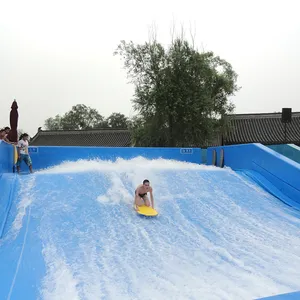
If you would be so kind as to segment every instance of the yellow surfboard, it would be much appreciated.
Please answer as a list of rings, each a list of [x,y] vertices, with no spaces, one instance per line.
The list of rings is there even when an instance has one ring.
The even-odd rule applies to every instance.
[[[139,211],[138,209],[137,213],[139,214],[147,216],[157,216],[158,214],[158,212],[154,209],[151,207],[147,207],[149,206],[141,205],[143,206],[138,206]]]

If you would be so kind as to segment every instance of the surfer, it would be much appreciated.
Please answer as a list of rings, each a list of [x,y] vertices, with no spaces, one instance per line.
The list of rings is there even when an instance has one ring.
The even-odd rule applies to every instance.
[[[150,202],[147,195],[147,194],[149,191],[150,195],[152,207],[154,210],[154,200],[152,190],[153,192],[153,190],[148,179],[145,179],[142,184],[141,184],[136,188],[135,192],[135,196],[134,205],[136,210],[138,210],[138,206],[144,205],[149,206],[150,206]]]
[[[26,133],[25,133],[20,136],[19,141],[17,145],[17,149],[18,159],[16,164],[17,168],[17,172],[20,173],[20,166],[22,161],[24,160],[25,164],[26,163],[30,170],[30,173],[33,173],[32,168],[32,162],[28,152],[28,145],[29,147],[28,141],[29,135]]]

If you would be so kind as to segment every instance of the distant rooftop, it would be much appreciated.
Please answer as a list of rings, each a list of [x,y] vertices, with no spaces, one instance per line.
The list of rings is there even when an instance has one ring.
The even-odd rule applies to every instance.
[[[272,113],[257,113],[239,114],[227,114],[228,118],[239,119],[256,119],[265,118],[263,119],[270,118],[281,118],[281,112],[276,112]],[[300,112],[292,112],[292,117],[295,118],[300,117]]]
[[[273,144],[292,143],[300,146],[300,112],[292,112],[292,122],[287,124],[287,141],[284,140],[284,125],[281,121],[281,112],[277,113],[266,113],[236,114],[226,115],[229,120],[230,130],[223,136],[216,136],[213,143],[206,144],[201,147],[207,147],[211,146],[250,143],[261,143],[267,145]],[[32,139],[30,144],[34,146],[90,146],[113,147],[132,147],[132,139],[130,131],[126,129],[108,129],[78,130],[63,130],[51,131],[39,129],[37,133]],[[194,145],[186,145],[187,147]]]
[[[224,144],[258,143],[267,144],[278,144],[285,143],[284,138],[284,125],[281,121],[281,112],[279,113],[269,113],[228,115],[230,122],[230,129],[224,139]],[[300,112],[294,112],[292,115],[292,122],[287,124],[287,143],[300,144]]]
[[[129,131],[122,129],[94,129],[92,130],[56,130],[58,131],[39,130],[35,136],[31,140],[30,144],[34,146],[91,146],[114,147],[131,147],[131,135]]]

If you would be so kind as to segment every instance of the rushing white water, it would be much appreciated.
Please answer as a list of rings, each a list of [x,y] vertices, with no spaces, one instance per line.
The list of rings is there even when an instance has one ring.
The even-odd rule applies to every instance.
[[[21,181],[20,190],[21,188],[21,201],[18,203],[17,207],[18,211],[16,216],[12,225],[11,235],[13,235],[10,237],[15,237],[17,233],[18,233],[22,226],[24,215],[25,217],[26,210],[28,207],[32,202],[33,198],[33,194],[32,192],[35,186],[35,177],[30,177],[28,181],[24,182],[25,181]]]
[[[12,229],[15,234],[21,231],[29,204],[33,223],[29,228],[32,234],[36,233],[41,241],[45,272],[38,288],[40,299],[205,299],[251,299],[300,289],[300,225],[298,213],[231,170],[165,160],[148,160],[142,157],[129,160],[120,159],[115,162],[99,161],[87,161],[69,162],[41,171],[22,179],[21,195]],[[149,179],[154,190],[155,205],[160,215],[154,218],[144,218],[137,215],[132,208],[134,189],[145,178]]]

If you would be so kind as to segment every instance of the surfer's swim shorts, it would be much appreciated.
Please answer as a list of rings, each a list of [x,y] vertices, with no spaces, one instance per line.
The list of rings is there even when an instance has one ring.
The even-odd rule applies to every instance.
[[[32,162],[30,156],[26,154],[20,154],[20,158],[18,158],[16,165],[17,166],[19,167],[22,161],[24,160],[24,162],[25,162],[27,166],[31,166]]]
[[[148,194],[146,193],[142,194],[137,194],[142,198],[146,195]],[[135,192],[136,194],[136,189]]]

